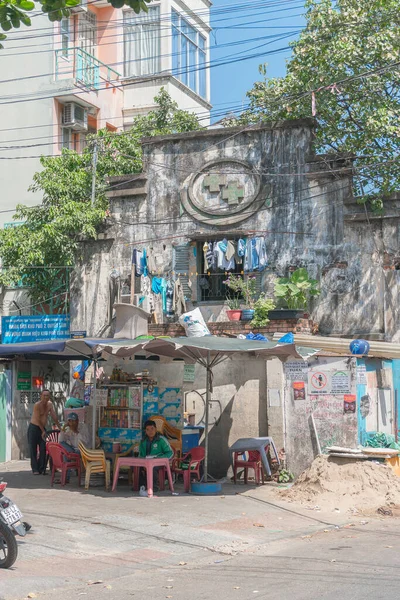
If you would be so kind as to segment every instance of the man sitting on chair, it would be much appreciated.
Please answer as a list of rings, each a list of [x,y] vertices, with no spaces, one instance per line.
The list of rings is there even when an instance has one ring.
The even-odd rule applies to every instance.
[[[66,425],[61,432],[59,438],[59,442],[67,452],[80,454],[79,447],[79,442],[82,442],[85,446],[89,446],[90,441],[87,426],[83,423],[79,423],[79,418],[77,413],[71,412],[68,416]]]
[[[156,423],[152,420],[147,420],[144,427],[145,431],[145,434],[139,445],[139,457],[142,458],[150,457],[155,458],[165,458],[170,459],[174,456],[174,452],[169,443],[168,440],[157,431]],[[141,469],[139,481],[140,487],[146,487],[147,482],[146,479],[145,469]],[[157,492],[158,476],[159,470],[164,467],[154,467],[154,488]]]

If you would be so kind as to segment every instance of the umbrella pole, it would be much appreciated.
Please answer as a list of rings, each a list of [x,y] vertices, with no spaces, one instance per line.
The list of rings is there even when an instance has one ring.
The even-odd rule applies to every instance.
[[[208,478],[208,446],[209,424],[209,414],[210,392],[211,385],[210,356],[210,350],[207,354],[206,379],[206,390],[205,423],[205,451],[204,474],[204,482],[207,482]]]
[[[97,403],[97,382],[96,378],[97,370],[97,362],[95,358],[94,363],[94,382],[92,390],[93,396],[93,400],[92,404],[93,408],[92,421],[92,448],[95,449],[96,445],[96,421],[97,413],[96,415]]]

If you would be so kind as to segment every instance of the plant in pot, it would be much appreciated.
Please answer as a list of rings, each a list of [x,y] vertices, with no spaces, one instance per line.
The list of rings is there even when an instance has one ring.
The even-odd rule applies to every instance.
[[[258,328],[266,326],[270,322],[269,314],[275,307],[275,303],[273,299],[267,297],[266,294],[261,294],[254,304],[254,315],[251,324],[254,328]]]
[[[289,278],[279,278],[275,284],[275,296],[281,306],[281,310],[273,311],[274,314],[270,314],[270,318],[297,318],[302,316],[307,309],[311,297],[318,296],[320,293],[317,280],[310,278],[306,268],[299,268],[293,272]]]
[[[229,274],[228,279],[224,282],[228,289],[234,293],[236,298],[241,298],[244,305],[241,315],[242,320],[252,320],[254,313],[253,305],[254,306],[256,291],[256,278],[251,276],[246,277],[244,278],[239,275]]]
[[[226,296],[226,303],[228,307],[226,311],[227,316],[230,321],[240,320],[242,312],[240,306],[240,298],[236,296],[233,296],[228,293]]]

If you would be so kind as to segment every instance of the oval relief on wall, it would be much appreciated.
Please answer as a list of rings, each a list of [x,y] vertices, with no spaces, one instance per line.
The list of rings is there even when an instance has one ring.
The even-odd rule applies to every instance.
[[[223,226],[238,223],[250,217],[257,212],[265,201],[264,197],[260,199],[261,181],[260,175],[254,171],[248,163],[234,159],[225,158],[206,163],[201,170],[188,177],[183,186],[181,193],[182,204],[191,217],[206,224],[216,226]]]

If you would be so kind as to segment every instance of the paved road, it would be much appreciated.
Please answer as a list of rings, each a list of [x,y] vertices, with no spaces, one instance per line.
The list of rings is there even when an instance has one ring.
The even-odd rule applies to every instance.
[[[10,494],[33,525],[33,532],[20,542],[20,555],[14,569],[0,573],[0,597],[10,600],[22,600],[32,593],[45,600],[100,599],[121,600],[137,598],[188,600],[269,598],[283,600],[319,598],[341,600],[398,599],[400,586],[400,520],[388,517],[378,519],[352,518],[316,513],[277,501],[275,492],[266,486],[258,489],[226,486],[223,497],[199,498],[187,495],[172,497],[167,493],[151,500],[135,497],[123,485],[115,495],[98,490],[88,494],[73,485],[69,489],[50,488],[47,478],[34,478],[28,474],[24,463],[7,464]]]

